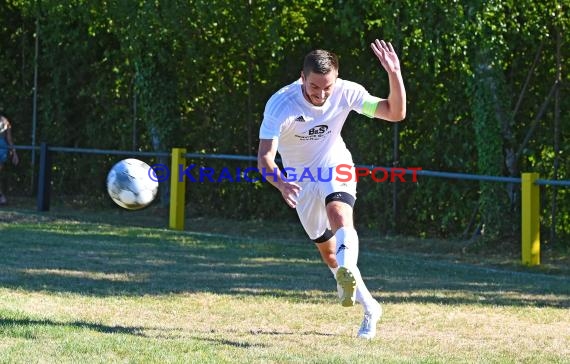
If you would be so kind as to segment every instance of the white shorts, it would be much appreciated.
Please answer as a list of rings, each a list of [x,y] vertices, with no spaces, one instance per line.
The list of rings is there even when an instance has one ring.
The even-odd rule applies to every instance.
[[[326,182],[322,181],[308,182],[301,184],[302,189],[297,200],[296,210],[302,225],[310,239],[315,240],[321,237],[327,230],[331,228],[326,211],[325,198],[331,194],[337,192],[346,192],[356,199],[356,181],[340,182],[333,177],[330,181]]]

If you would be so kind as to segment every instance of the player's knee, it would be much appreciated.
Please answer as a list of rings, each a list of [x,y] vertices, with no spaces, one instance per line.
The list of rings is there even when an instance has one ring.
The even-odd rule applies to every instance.
[[[353,219],[352,215],[353,211],[351,206],[347,204],[342,202],[335,201],[327,204],[327,215],[332,226],[334,231],[343,226],[353,226]]]

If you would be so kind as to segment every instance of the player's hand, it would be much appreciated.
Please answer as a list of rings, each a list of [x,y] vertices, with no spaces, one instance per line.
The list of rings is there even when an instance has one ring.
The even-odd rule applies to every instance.
[[[285,201],[291,208],[295,208],[297,204],[297,199],[299,196],[301,189],[301,187],[295,183],[283,181],[283,183],[278,187]]]
[[[393,48],[392,44],[383,40],[376,39],[371,45],[373,51],[386,71],[395,73],[400,71],[400,63],[397,55]]]

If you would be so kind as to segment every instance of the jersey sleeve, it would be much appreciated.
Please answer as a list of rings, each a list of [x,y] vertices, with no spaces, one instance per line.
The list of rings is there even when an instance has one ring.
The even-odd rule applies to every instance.
[[[287,104],[284,100],[283,89],[273,95],[268,101],[265,108],[259,134],[259,139],[278,139],[281,132],[285,116],[283,111],[287,108]]]
[[[259,133],[259,139],[278,139],[280,134],[281,124],[278,119],[266,113],[265,112],[263,121],[262,121]]]
[[[362,85],[352,82],[346,81],[346,89],[345,94],[348,102],[352,110],[356,111],[358,113],[366,116],[370,118],[374,118],[374,115],[379,102],[381,101],[381,98],[371,95]]]

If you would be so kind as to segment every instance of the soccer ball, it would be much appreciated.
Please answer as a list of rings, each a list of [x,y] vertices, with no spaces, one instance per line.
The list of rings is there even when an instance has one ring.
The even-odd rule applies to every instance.
[[[142,161],[132,158],[128,158],[120,161],[114,165],[108,173],[106,182],[107,186],[107,191],[112,200],[118,205],[129,210],[139,210],[149,205],[156,197],[158,190],[158,184],[157,180],[152,178],[154,174],[149,165]]]

